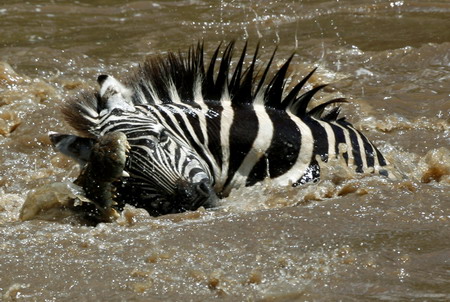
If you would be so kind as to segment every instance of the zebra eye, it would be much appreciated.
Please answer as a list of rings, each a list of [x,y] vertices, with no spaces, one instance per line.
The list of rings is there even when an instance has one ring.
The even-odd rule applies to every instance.
[[[164,143],[168,141],[169,137],[167,133],[167,131],[163,130],[159,133],[159,135],[158,139],[160,143]]]

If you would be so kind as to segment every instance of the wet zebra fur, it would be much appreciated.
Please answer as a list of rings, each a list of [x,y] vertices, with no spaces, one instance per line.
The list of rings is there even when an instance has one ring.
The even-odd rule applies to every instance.
[[[70,125],[79,132],[81,136],[52,134],[51,139],[57,150],[76,159],[83,165],[89,165],[94,156],[92,150],[98,140],[109,133],[124,132],[130,147],[122,176],[114,182],[119,207],[126,203],[145,208],[153,215],[158,215],[196,209],[201,206],[212,206],[216,197],[228,196],[232,188],[252,185],[270,177],[276,185],[295,186],[318,180],[320,176],[319,161],[327,162],[331,158],[342,156],[347,164],[357,172],[372,172],[387,175],[385,158],[367,138],[343,118],[338,117],[340,108],[336,106],[324,113],[329,105],[345,102],[345,99],[333,99],[308,110],[308,105],[315,94],[326,85],[321,85],[300,94],[301,89],[314,73],[314,69],[289,91],[285,91],[288,68],[293,55],[270,77],[275,51],[263,69],[257,67],[258,47],[250,62],[246,62],[247,46],[244,47],[237,62],[232,66],[234,43],[230,43],[224,47],[219,46],[212,55],[209,64],[205,64],[203,45],[194,46],[185,53],[169,53],[165,56],[150,57],[131,75],[122,83],[111,76],[101,75],[98,79],[100,91],[85,92],[65,105],[62,111]],[[107,207],[108,202],[100,201],[100,207]]]

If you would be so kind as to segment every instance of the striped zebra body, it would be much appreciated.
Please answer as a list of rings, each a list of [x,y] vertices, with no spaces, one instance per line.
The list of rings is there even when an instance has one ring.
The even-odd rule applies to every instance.
[[[322,121],[313,117],[300,118],[294,115],[258,105],[249,106],[239,109],[231,107],[229,102],[219,107],[215,105],[205,108],[194,108],[189,105],[181,104],[148,106],[141,109],[146,115],[155,117],[158,123],[177,134],[178,138],[193,147],[205,162],[214,180],[214,190],[227,196],[231,189],[243,186],[250,186],[269,177],[277,184],[284,186],[302,184],[319,178],[317,156],[324,162],[341,154],[348,165],[354,166],[356,172],[362,173],[370,168],[379,168],[386,165],[386,161],[376,148],[369,142],[367,138],[345,121]],[[214,123],[214,128],[220,130],[217,140],[210,143],[208,128]],[[218,125],[220,111],[224,122]],[[346,150],[339,150],[340,143]],[[237,111],[243,116],[234,116]],[[232,137],[240,137],[239,141]]]
[[[214,54],[206,71],[204,66],[202,45],[190,50],[187,55],[169,53],[167,58],[151,58],[123,84],[109,76],[99,76],[100,91],[96,93],[86,93],[66,106],[63,111],[70,124],[84,135],[92,138],[91,146],[98,138],[114,132],[124,132],[131,147],[124,170],[127,175],[116,182],[120,201],[146,208],[151,214],[156,215],[195,209],[202,205],[210,205],[216,193],[219,197],[227,196],[233,188],[252,185],[269,177],[277,184],[294,186],[318,180],[320,176],[319,162],[342,156],[347,164],[358,172],[371,171],[385,175],[386,160],[371,142],[343,118],[338,118],[340,108],[336,107],[326,114],[322,114],[327,105],[345,101],[341,99],[332,100],[307,111],[308,102],[323,85],[299,95],[301,89],[314,71],[309,74],[288,93],[284,92],[286,74],[291,58],[281,67],[267,84],[266,80],[273,56],[257,81],[255,76],[256,62],[256,52],[249,66],[244,70],[245,47],[233,73],[229,71],[234,43],[230,43],[224,50],[219,66],[214,66],[218,61],[219,47]],[[56,147],[63,152],[72,156],[67,147]]]

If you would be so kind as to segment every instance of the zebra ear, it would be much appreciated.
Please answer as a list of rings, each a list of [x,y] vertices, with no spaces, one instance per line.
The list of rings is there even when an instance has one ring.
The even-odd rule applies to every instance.
[[[79,137],[74,135],[61,134],[54,132],[49,132],[48,134],[52,144],[55,150],[61,152],[61,153],[74,159],[81,165],[83,166],[87,163],[89,159],[91,154],[92,148],[96,139]]]
[[[96,79],[100,86],[99,95],[100,93],[101,102],[100,115],[106,114],[116,108],[120,109],[124,111],[135,111],[135,108],[131,99],[132,94],[131,90],[126,87],[121,83],[113,77],[108,75],[101,75]]]

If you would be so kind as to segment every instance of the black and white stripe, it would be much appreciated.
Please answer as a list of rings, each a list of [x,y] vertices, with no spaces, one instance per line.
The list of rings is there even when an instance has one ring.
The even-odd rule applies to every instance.
[[[302,88],[314,71],[309,74],[290,91],[285,91],[286,74],[292,57],[268,80],[273,56],[265,68],[258,73],[256,64],[257,52],[247,65],[245,46],[233,70],[230,69],[234,44],[230,43],[224,49],[219,60],[220,46],[216,49],[206,69],[204,62],[203,46],[199,45],[185,54],[170,53],[165,57],[150,58],[122,84],[110,76],[99,76],[100,92],[83,95],[68,104],[64,111],[71,125],[86,135],[98,137],[110,132],[121,131],[127,136],[131,149],[126,169],[131,176],[122,180],[119,191],[124,201],[144,207],[154,214],[161,214],[196,208],[209,200],[214,193],[220,196],[227,196],[232,188],[252,185],[268,177],[279,185],[297,185],[316,180],[320,177],[319,161],[326,162],[341,155],[347,164],[357,172],[373,171],[385,175],[386,160],[371,142],[343,118],[338,118],[339,108],[335,107],[324,115],[324,110],[328,105],[346,101],[342,99],[335,99],[308,110],[308,105],[312,98],[324,85],[300,94]]]

